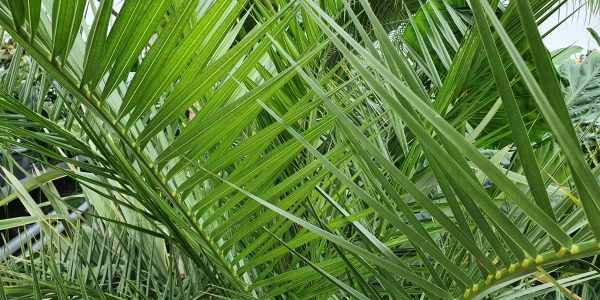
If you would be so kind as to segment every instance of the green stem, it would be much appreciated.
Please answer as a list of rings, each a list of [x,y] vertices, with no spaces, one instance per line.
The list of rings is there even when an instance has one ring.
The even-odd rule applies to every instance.
[[[546,267],[569,261],[578,258],[587,257],[600,254],[600,244],[596,240],[593,240],[582,243],[573,245],[569,250],[563,247],[557,252],[551,251],[540,254],[535,258],[526,259],[522,262],[512,264],[508,267],[497,271],[496,274],[490,275],[484,280],[474,284],[471,288],[467,289],[459,299],[478,299],[506,285],[519,278],[537,271],[537,267]]]

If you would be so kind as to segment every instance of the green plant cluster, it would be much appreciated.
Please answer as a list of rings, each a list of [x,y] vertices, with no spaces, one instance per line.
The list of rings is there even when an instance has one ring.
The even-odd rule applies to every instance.
[[[562,0],[500,1],[235,0],[125,0],[44,0],[0,1],[0,25],[2,33],[0,88],[0,205],[7,217],[0,219],[0,299],[434,299],[597,298],[600,292],[597,256],[600,252],[600,168],[596,158],[600,57],[594,51],[582,62],[567,60],[575,48],[552,54],[544,47],[538,25],[566,5]],[[78,188],[65,194],[58,182],[68,177]],[[598,16],[598,1],[589,1],[590,14]],[[8,208],[18,203],[26,213],[17,215]],[[36,193],[48,201],[37,202]]]

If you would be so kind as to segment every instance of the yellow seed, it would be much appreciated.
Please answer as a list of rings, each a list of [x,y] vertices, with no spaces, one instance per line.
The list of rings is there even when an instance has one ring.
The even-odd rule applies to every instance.
[[[567,250],[565,247],[561,247],[561,249],[556,253],[556,257],[559,258],[563,257],[566,254]]]
[[[475,294],[477,292],[479,287],[478,284],[474,284],[472,290]]]
[[[578,254],[580,251],[580,249],[578,245],[572,245],[571,250],[570,248],[570,253],[573,254]]]
[[[176,192],[175,191],[171,191],[170,193],[171,197],[175,197],[176,196]]]
[[[471,292],[471,291],[472,290],[468,289],[466,290],[465,290],[464,294],[464,298],[468,298],[470,296]]]
[[[514,272],[516,269],[517,265],[515,264],[511,264],[508,269],[508,273],[510,274],[514,273]]]
[[[154,165],[153,164],[152,162],[148,162],[147,165],[148,168],[151,169],[152,169]]]
[[[498,281],[500,279],[502,278],[502,273],[501,271],[497,271],[495,277]]]
[[[119,131],[119,133],[121,136],[125,136],[125,132],[126,133],[124,128],[121,128]]]
[[[521,267],[523,268],[527,268],[530,264],[530,259],[526,259],[522,262]]]
[[[116,119],[112,119],[111,121],[111,125],[114,126],[116,125],[117,121]]]
[[[141,153],[141,149],[138,145],[135,149],[136,153],[140,154]]]
[[[79,89],[81,88],[81,83],[79,82],[75,84],[76,88]]]
[[[492,279],[493,281],[493,277],[492,275],[488,275],[485,281],[485,282],[487,285],[491,284]]]
[[[544,262],[544,258],[540,255],[538,255],[535,260],[536,264],[540,264]]]
[[[162,184],[166,184],[166,178],[165,177],[161,177],[161,182]]]
[[[91,97],[91,92],[88,90],[86,90],[85,93],[85,97],[88,99],[92,98]]]

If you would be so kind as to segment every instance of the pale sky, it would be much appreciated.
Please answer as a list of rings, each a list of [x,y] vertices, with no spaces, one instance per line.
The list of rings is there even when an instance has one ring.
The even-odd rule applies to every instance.
[[[550,51],[569,46],[573,44],[581,47],[585,50],[590,49],[600,49],[599,45],[594,40],[586,28],[590,27],[600,34],[600,19],[593,18],[589,18],[586,6],[579,13],[572,16],[568,19],[544,39],[546,46]],[[585,1],[571,0],[566,4],[560,10],[540,26],[540,32],[544,33],[555,25],[560,20],[564,18],[574,11],[575,7],[579,3]]]

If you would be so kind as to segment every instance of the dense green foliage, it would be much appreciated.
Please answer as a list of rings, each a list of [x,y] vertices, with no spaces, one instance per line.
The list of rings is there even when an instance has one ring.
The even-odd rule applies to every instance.
[[[584,128],[572,120],[576,98],[589,104],[598,92],[598,53],[593,53],[582,64],[566,63],[557,71],[537,27],[566,2],[551,0],[496,2],[479,1],[251,0],[171,1],[127,0],[115,14],[112,0],[46,0],[0,1],[0,25],[17,46],[0,79],[0,132],[2,176],[10,188],[0,205],[21,201],[29,216],[0,219],[0,231],[33,223],[41,225],[39,239],[28,239],[0,267],[0,299],[27,299],[345,299],[479,299],[491,294],[499,298],[540,297],[552,293],[569,298],[593,299],[599,291],[596,255],[600,254],[600,188],[594,147],[581,148]],[[15,149],[26,149],[45,171],[34,169],[26,185],[13,175],[19,167],[10,156]],[[82,186],[72,195],[59,195],[53,180],[70,176]],[[40,206],[27,192],[39,187],[49,201]],[[76,211],[83,203],[90,206],[86,212]]]

